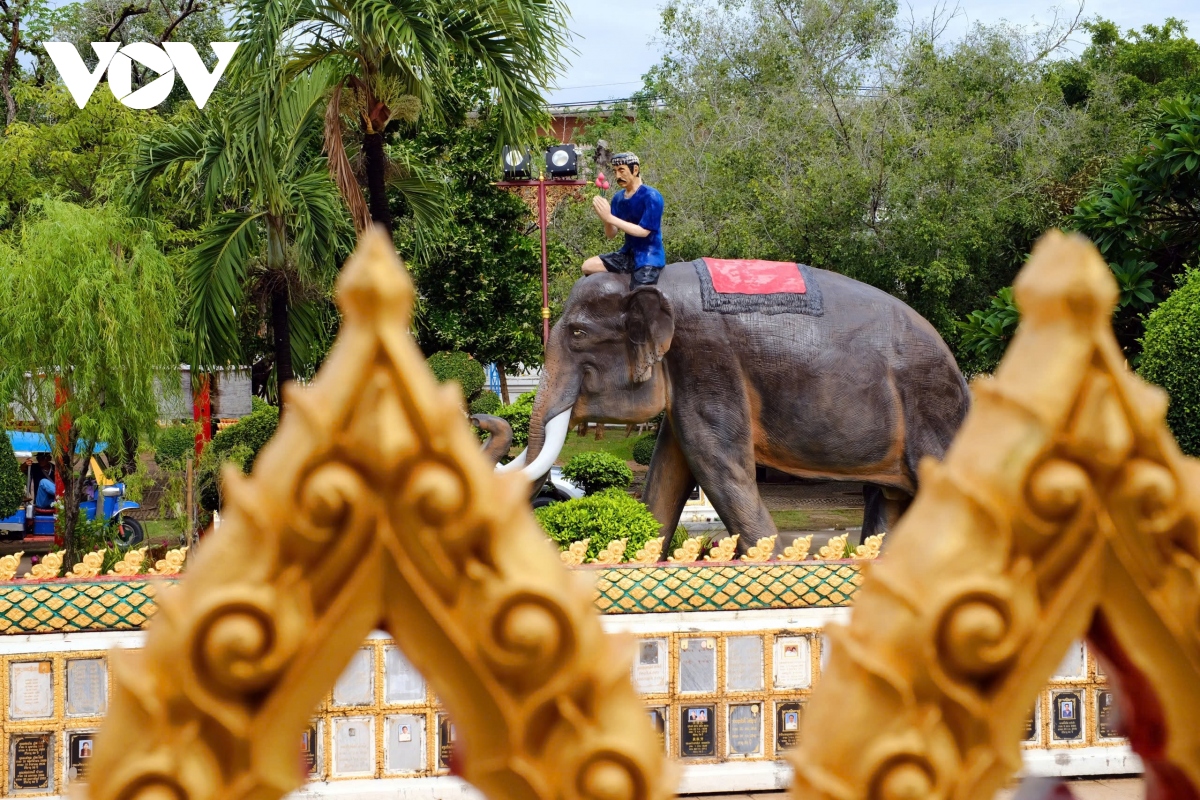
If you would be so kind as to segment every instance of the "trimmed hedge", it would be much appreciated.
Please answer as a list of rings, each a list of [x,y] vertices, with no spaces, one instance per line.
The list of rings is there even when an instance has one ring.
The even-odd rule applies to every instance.
[[[623,459],[606,452],[594,451],[580,453],[572,457],[562,469],[563,477],[581,486],[588,495],[610,489],[627,489],[633,481],[633,473]]]
[[[640,437],[634,444],[632,451],[633,460],[640,465],[647,466],[650,464],[653,454],[657,438],[657,435],[648,433]]]
[[[442,351],[429,356],[427,363],[439,382],[455,381],[459,383],[465,399],[468,403],[475,399],[485,385],[486,377],[484,367],[467,353],[456,351]]]
[[[194,453],[197,428],[196,423],[185,423],[164,428],[159,431],[155,445],[154,457],[156,464],[163,468],[176,468],[184,464],[189,454]]]
[[[204,449],[198,467],[198,494],[201,507],[208,512],[218,510],[220,505],[219,473],[222,462],[231,461],[240,465],[244,473],[249,473],[260,450],[274,434],[279,424],[279,409],[256,398],[252,398],[253,412],[233,425],[219,432]]]
[[[5,518],[14,514],[24,505],[25,491],[25,481],[14,453],[10,439],[7,435],[0,431],[0,480],[0,518]]]
[[[528,443],[529,428],[534,399],[536,391],[522,393],[511,405],[501,405],[494,413],[498,416],[508,421],[513,431],[513,444],[518,447],[525,448]]]
[[[620,489],[610,489],[593,495],[554,504],[535,510],[535,516],[547,535],[564,551],[572,543],[590,538],[587,553],[587,558],[594,558],[615,539],[626,539],[625,559],[630,560],[645,543],[658,536],[660,525],[646,506]]]
[[[1200,362],[1197,355],[1200,351],[1200,269],[1192,269],[1184,276],[1181,283],[1149,316],[1146,322],[1143,349],[1138,371],[1143,378],[1167,390],[1170,400],[1166,420],[1183,453],[1192,456],[1200,456]]]
[[[483,389],[475,399],[470,404],[470,412],[473,414],[482,414],[495,415],[497,410],[503,405],[498,395],[488,389]]]

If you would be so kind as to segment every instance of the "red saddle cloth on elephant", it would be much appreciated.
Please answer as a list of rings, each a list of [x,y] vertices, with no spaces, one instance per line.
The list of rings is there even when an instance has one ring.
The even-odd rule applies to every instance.
[[[790,262],[701,258],[693,262],[700,282],[704,310],[725,313],[762,313],[766,314],[795,313],[819,316],[823,314],[821,293],[811,268],[806,265]]]

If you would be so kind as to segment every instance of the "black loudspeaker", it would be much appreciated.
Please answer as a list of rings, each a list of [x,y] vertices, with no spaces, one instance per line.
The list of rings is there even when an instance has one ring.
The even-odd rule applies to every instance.
[[[546,168],[549,175],[556,178],[573,177],[578,174],[577,156],[575,146],[570,143],[566,144],[553,146],[547,149],[545,156]]]
[[[502,151],[503,173],[505,178],[509,180],[526,180],[530,178],[531,158],[529,151],[513,147],[505,146]]]

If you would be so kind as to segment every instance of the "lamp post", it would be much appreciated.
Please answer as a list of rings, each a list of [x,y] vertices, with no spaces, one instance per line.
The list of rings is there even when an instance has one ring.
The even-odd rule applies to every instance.
[[[548,346],[550,311],[548,301],[548,259],[547,236],[548,218],[551,208],[547,190],[559,187],[571,190],[567,192],[558,192],[553,201],[554,206],[567,194],[587,185],[586,181],[569,179],[578,174],[574,145],[566,144],[548,148],[545,158],[546,171],[540,171],[536,182],[531,177],[530,164],[532,160],[530,152],[506,147],[503,154],[504,175],[507,179],[494,184],[500,188],[516,191],[532,206],[536,203],[541,250],[542,306],[543,347]],[[533,198],[529,198],[527,190],[537,187]],[[546,172],[552,176],[547,181]]]

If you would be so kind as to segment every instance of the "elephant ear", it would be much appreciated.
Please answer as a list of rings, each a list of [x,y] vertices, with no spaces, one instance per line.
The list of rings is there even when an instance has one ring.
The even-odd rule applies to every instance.
[[[669,301],[656,287],[640,287],[632,292],[625,301],[625,325],[630,354],[632,378],[636,384],[650,379],[654,365],[659,362],[670,347],[674,331],[673,313]]]

